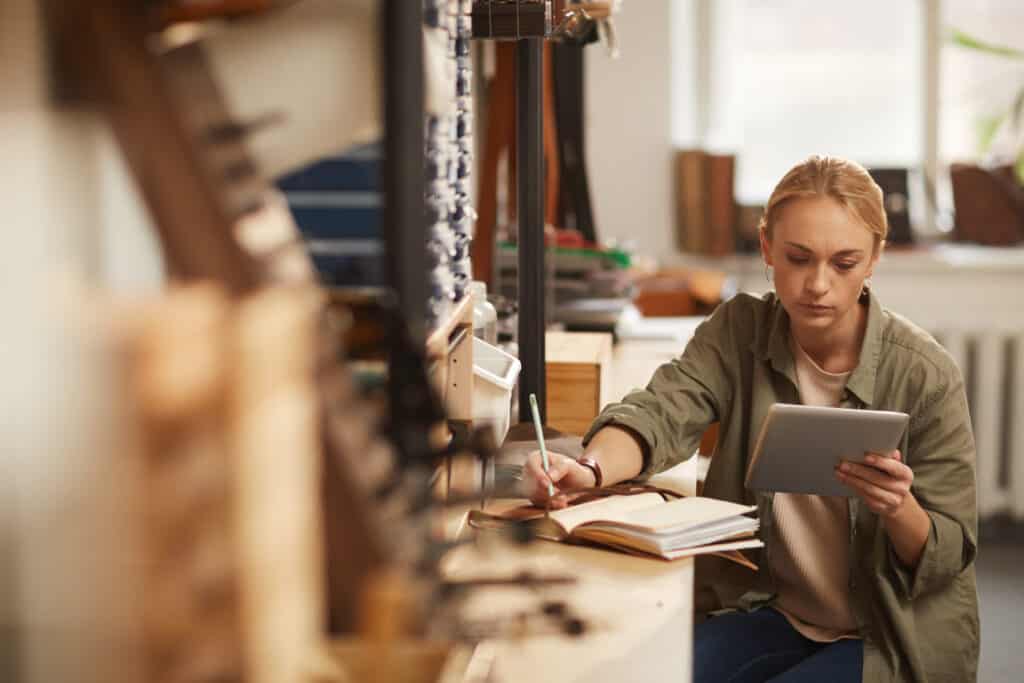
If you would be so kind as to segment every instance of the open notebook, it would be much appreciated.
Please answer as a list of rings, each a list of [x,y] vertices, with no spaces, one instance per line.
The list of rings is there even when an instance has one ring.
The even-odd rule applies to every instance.
[[[542,508],[523,506],[470,511],[469,524],[477,528],[493,528],[515,521],[528,522],[539,537],[557,541],[584,542],[607,546],[635,554],[642,554],[670,560],[702,554],[718,554],[753,568],[752,564],[736,551],[761,547],[763,542],[753,537],[759,526],[758,519],[746,515],[756,510],[756,506],[747,506],[705,497],[688,497],[667,501],[659,493],[649,492],[632,495],[612,495],[551,512],[546,517]]]

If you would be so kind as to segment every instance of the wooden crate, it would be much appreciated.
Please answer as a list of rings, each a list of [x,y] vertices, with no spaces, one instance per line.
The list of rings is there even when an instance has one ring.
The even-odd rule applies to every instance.
[[[610,402],[612,339],[611,333],[582,333],[550,332],[546,335],[546,367],[547,425],[569,434],[584,434],[605,404]]]

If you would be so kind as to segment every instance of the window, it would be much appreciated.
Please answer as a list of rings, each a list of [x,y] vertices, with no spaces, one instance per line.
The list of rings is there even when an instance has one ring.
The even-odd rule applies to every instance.
[[[707,148],[734,151],[737,155],[736,191],[739,202],[764,203],[780,176],[796,162],[815,152],[851,157],[868,166],[919,166],[922,161],[922,24],[920,3],[903,0],[861,0],[855,4],[810,0],[692,0],[698,18],[705,11],[709,36],[705,93],[707,110],[706,129],[696,135]],[[676,87],[693,90],[691,74],[675,74]]]

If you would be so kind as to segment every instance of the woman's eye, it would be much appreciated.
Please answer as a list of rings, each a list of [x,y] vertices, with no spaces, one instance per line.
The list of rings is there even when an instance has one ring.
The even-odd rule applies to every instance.
[[[789,255],[788,254],[787,259],[790,263],[798,265],[805,264],[810,260],[806,257]]]
[[[842,271],[848,271],[854,268],[858,264],[854,262],[840,262],[835,264],[838,269]]]

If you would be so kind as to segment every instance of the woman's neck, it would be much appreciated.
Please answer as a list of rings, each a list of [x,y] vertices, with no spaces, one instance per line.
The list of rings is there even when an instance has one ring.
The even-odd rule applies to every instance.
[[[857,366],[867,324],[868,312],[867,306],[857,303],[844,318],[831,327],[824,330],[801,328],[791,325],[791,332],[796,342],[821,369],[831,373],[841,373],[851,371]]]

